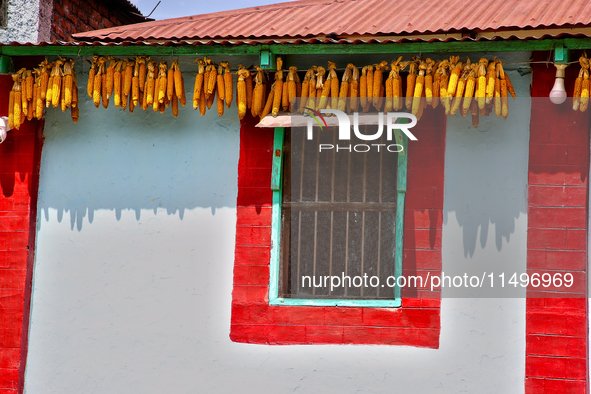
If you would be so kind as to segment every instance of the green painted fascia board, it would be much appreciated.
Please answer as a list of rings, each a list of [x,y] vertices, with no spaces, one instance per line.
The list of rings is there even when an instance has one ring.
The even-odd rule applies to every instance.
[[[41,46],[21,45],[17,46],[9,45],[0,46],[0,54],[11,56],[33,56],[44,55],[83,56],[102,55],[125,56],[143,55],[158,56],[168,56],[172,55],[183,56],[246,55],[258,55],[262,50],[269,51],[274,55],[295,54],[382,54],[391,53],[399,54],[408,53],[439,53],[528,51],[552,50],[561,42],[568,50],[585,49],[591,49],[591,38],[565,38],[559,39],[523,40],[473,41],[426,42],[383,43],[357,44],[301,44],[237,45],[124,45],[109,46],[102,45],[65,46],[61,45],[47,45]]]

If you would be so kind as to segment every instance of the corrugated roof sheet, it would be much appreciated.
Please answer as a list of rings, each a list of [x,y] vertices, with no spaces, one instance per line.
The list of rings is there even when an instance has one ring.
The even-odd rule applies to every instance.
[[[267,38],[274,42],[291,41],[298,38],[306,42],[313,37],[344,39],[348,42],[368,36],[395,35],[418,35],[450,32],[499,31],[498,30],[585,27],[591,25],[591,2],[587,0],[506,0],[484,1],[448,0],[409,0],[397,2],[389,0],[302,0],[257,7],[135,24],[75,34],[77,40],[115,41],[170,40],[208,41],[237,40],[243,42]]]

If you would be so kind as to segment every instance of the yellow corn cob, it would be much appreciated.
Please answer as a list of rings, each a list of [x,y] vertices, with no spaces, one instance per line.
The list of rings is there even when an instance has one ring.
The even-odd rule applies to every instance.
[[[292,106],[292,103],[295,103],[296,97],[297,96],[296,91],[296,78],[297,68],[293,66],[289,68],[289,69],[287,81],[288,99],[288,110],[291,110]]]
[[[171,66],[167,73],[167,77],[166,96],[168,100],[168,101],[172,101],[172,97],[174,90],[175,86],[174,69],[172,65]]]
[[[97,64],[98,56],[96,55],[95,54],[93,62],[91,62],[87,60],[91,65],[90,70],[89,68],[89,73],[87,85],[87,95],[91,98],[93,98],[93,90],[94,92],[93,85],[94,81],[96,72],[97,70]]]
[[[310,74],[314,73],[316,69],[315,65],[314,68],[315,69],[311,68],[306,72],[302,85],[301,95],[298,112],[303,112],[303,108],[306,104],[307,106],[307,101],[309,94]]]
[[[32,120],[36,111],[36,89],[33,88],[35,87],[31,87],[31,91],[33,91],[33,96],[30,102],[29,101],[27,116],[27,120]]]
[[[246,96],[247,109],[249,109],[252,107],[253,91],[253,81],[252,74],[249,72],[248,76],[245,78]]]
[[[351,67],[348,65],[345,70],[342,79],[340,87],[339,98],[337,106],[338,110],[345,111],[345,106],[346,108],[349,86],[352,73]]]
[[[330,98],[331,96],[330,104],[333,109],[337,108],[338,106],[340,92],[339,83],[338,77],[336,73],[336,69],[337,67],[335,63],[328,61],[328,71],[329,75],[326,79],[326,81],[330,80]]]
[[[33,75],[31,70],[27,70],[26,73],[26,79],[25,77],[26,83],[26,93],[27,93],[26,97],[28,101],[31,101],[33,97],[33,84],[34,80]]]
[[[288,86],[287,75],[286,77],[285,75],[284,80],[282,87],[282,91],[281,106],[284,112],[285,111],[289,111],[289,95]]]
[[[260,118],[261,120],[265,117],[271,112],[274,101],[275,90],[275,81],[272,86],[265,105],[261,113]]]
[[[230,109],[233,98],[233,79],[229,62],[221,62],[221,64],[224,68],[224,82],[225,92],[224,96],[226,107]]]
[[[172,109],[172,113],[174,117],[177,117],[178,115],[178,107],[179,101],[175,91],[174,90],[171,102]]]
[[[426,100],[425,100],[427,105],[432,105],[433,101],[433,70],[434,62],[430,59],[426,58],[427,68],[425,72],[424,91],[425,96]]]
[[[100,104],[101,100],[101,94],[102,88],[101,90],[102,78],[102,73],[104,69],[104,64],[102,63],[98,63],[97,61],[97,70],[94,77],[93,88],[93,102],[96,108],[98,108]]]
[[[463,112],[467,114],[471,107],[472,100],[474,96],[475,92],[476,79],[475,76],[478,66],[477,64],[474,64],[469,72],[468,71],[466,86],[464,95],[463,106]],[[483,98],[484,101],[484,97]]]
[[[449,97],[453,97],[455,95],[457,98],[456,92],[458,84],[459,78],[464,66],[463,62],[457,62],[455,66],[452,70],[450,74],[447,92]]]
[[[157,100],[159,104],[165,103],[166,92],[168,83],[167,82],[167,64],[165,61],[161,61],[159,66],[159,70],[157,90]],[[156,92],[155,95],[156,97]]]
[[[219,91],[220,93],[219,88],[216,95],[216,104],[217,112],[220,117],[223,116],[224,112],[224,100],[220,98]],[[220,70],[218,73],[218,83],[219,81],[220,76],[223,78],[222,72]]]
[[[310,74],[309,88],[308,91],[308,100],[306,104],[308,107],[313,109],[317,107],[316,94],[317,90],[316,88],[317,82],[316,73],[314,72]],[[316,66],[312,66],[313,71],[314,70],[318,70]]]
[[[185,106],[186,104],[186,94],[184,84],[184,79],[181,74],[181,93],[179,99],[181,106]]]
[[[114,72],[114,68],[117,61],[118,60],[112,57],[109,57],[108,60],[110,60],[109,66],[107,67],[106,72],[106,86],[107,100],[108,98],[109,100],[113,93]]]
[[[407,110],[411,110],[412,106],[415,88],[415,85],[417,77],[417,65],[414,61],[410,63],[410,68],[409,73],[407,77],[407,88],[406,95],[405,106]]]
[[[136,61],[134,65],[133,77],[132,78],[131,99],[132,101],[134,106],[137,106],[139,104],[140,96],[139,70],[140,67],[136,57]],[[130,107],[130,113],[131,111],[131,105]]]
[[[48,86],[49,74],[48,70],[51,69],[46,58],[41,64],[40,67],[41,75],[40,73],[41,81],[41,98],[43,102],[45,101],[46,97],[47,88]]]
[[[134,62],[130,59],[124,64],[125,68],[121,70],[124,72],[124,77],[122,74],[123,84],[124,82],[123,89],[123,94],[128,97],[131,93],[131,88],[133,73],[133,68]],[[167,63],[165,62],[161,62],[165,64]]]
[[[486,92],[487,84],[486,75],[488,60],[482,57],[479,61],[477,71],[477,77],[478,77],[476,85],[475,97],[477,100],[478,104],[477,104],[479,108],[484,108],[486,101]]]
[[[72,96],[73,80],[72,71],[74,66],[73,61],[66,61],[64,64],[64,77],[63,82],[64,94],[65,104],[68,108],[72,103]]]
[[[147,100],[147,84],[144,85],[145,88],[142,93],[142,97],[141,108],[145,111],[146,111],[148,107]]]
[[[276,61],[277,63],[277,71],[275,75],[275,89],[273,105],[272,110],[272,116],[275,117],[279,114],[278,113],[282,101],[283,83],[282,60],[279,56]]]
[[[115,107],[120,107],[121,103],[121,68],[124,62],[120,61],[117,61],[114,68],[113,77],[113,87],[114,103]]]
[[[171,66],[171,69],[173,69],[174,89],[172,96],[176,94],[177,98],[177,99],[181,97],[182,93],[184,90],[182,78],[182,74],[180,70],[180,66],[178,62],[179,61],[174,60]],[[178,105],[177,108],[178,110]]]
[[[22,102],[21,91],[21,87],[19,82],[18,90],[15,90],[14,99],[14,104],[13,113],[14,121],[13,119],[14,128],[18,130],[19,129],[22,122],[21,121]]]
[[[257,70],[255,77],[255,85],[253,93],[253,103],[251,109],[251,114],[253,117],[258,116],[261,112],[264,104],[263,101],[263,89],[264,89],[262,73],[263,73],[262,69],[258,66],[255,66]]]
[[[40,80],[38,85],[37,83],[37,89],[35,105],[35,118],[39,120],[41,120],[43,116],[43,112],[44,106],[43,98],[41,97],[42,91],[41,85],[41,81]],[[74,86],[74,91],[76,98],[76,102],[77,100],[77,87],[75,83]],[[74,100],[71,105],[74,106]]]
[[[207,107],[206,104],[207,99],[205,97],[205,90],[207,89],[201,89],[200,92],[199,101],[199,105],[198,105],[201,117],[202,116],[204,116],[206,112]]]
[[[236,98],[237,96],[238,113],[239,119],[243,119],[246,113],[247,108],[246,97],[246,84],[245,80],[248,76],[251,73],[243,67],[237,71],[238,78],[237,83],[237,91]]]
[[[382,86],[383,76],[383,71],[387,69],[387,61],[383,61],[376,65],[375,72],[373,73],[373,77],[372,102],[374,105],[374,107],[377,107],[380,95],[380,87]]]
[[[207,99],[206,103],[208,111],[212,106],[215,100],[216,92],[215,87],[212,93]]]
[[[295,74],[296,92],[296,97],[301,97],[302,87],[301,81],[299,76],[297,72]],[[291,109],[294,111],[295,113],[295,109]]]
[[[394,75],[396,71],[395,71],[393,67],[391,72],[390,70],[390,74],[386,80],[386,90],[385,88],[386,96],[386,104],[384,108],[384,112],[390,112],[394,108],[393,104],[392,97],[394,97],[394,92],[392,91],[392,87],[394,79]]]
[[[52,79],[53,84],[52,89],[52,104],[55,109],[60,105],[61,89],[63,72],[62,67],[63,62],[61,59],[55,61],[54,67],[52,71],[53,81]],[[24,111],[24,106],[23,109]]]
[[[224,74],[223,76],[224,69],[221,63],[218,67],[216,79],[216,85],[218,101],[220,100],[223,102],[225,99],[225,91],[226,93],[225,85]],[[223,114],[223,110],[222,108],[222,112]]]
[[[316,91],[317,101],[316,110],[327,108],[327,103],[330,96],[332,79],[331,81],[330,74],[326,76],[326,70],[323,66],[316,67]]]
[[[14,86],[13,88],[9,94],[9,103],[8,108],[9,114],[8,112],[9,123],[9,127],[10,129],[14,129],[14,103],[15,95]]]
[[[359,70],[353,63],[349,63],[347,67],[350,67],[352,72],[351,75],[351,80],[349,88],[350,106],[351,110],[355,112],[358,110],[359,102]]]
[[[459,109],[461,104],[465,88],[466,87],[467,77],[465,74],[464,76],[460,77],[457,83],[456,93],[452,103],[451,114],[451,115],[455,115]],[[449,90],[448,88],[448,92],[449,94]]]
[[[416,116],[420,110],[421,102],[421,98],[423,95],[423,90],[425,82],[425,74],[427,67],[426,61],[420,61],[419,66],[419,73],[415,80],[413,97],[412,104],[412,114]]]
[[[433,81],[433,85],[432,89],[433,95],[431,104],[433,108],[437,107],[439,103],[440,89],[440,84],[441,74],[438,69],[434,72]]]
[[[72,76],[72,81],[73,79],[72,86],[72,99],[71,106],[76,107],[78,106],[78,92],[77,77],[75,72],[73,69]]]
[[[203,87],[205,72],[205,64],[202,59],[197,59],[199,67],[198,73],[196,76],[194,87],[193,96],[193,107],[195,110],[199,107],[201,98],[201,91],[204,90]]]
[[[583,80],[581,86],[581,94],[579,108],[580,112],[584,112],[587,110],[589,101],[590,91],[590,87],[589,72],[588,63],[585,65],[587,66],[584,70],[583,76]]]
[[[583,73],[584,71],[582,67],[579,74],[580,75],[576,78],[575,83],[573,95],[573,108],[575,111],[578,110],[580,101],[581,92],[583,77]]]
[[[158,99],[159,90],[159,78],[156,78],[154,84],[154,97],[152,105],[152,108],[154,112],[159,112],[160,107],[160,103]],[[122,107],[125,109],[125,106]]]
[[[360,88],[359,86],[360,92],[360,104],[362,108],[366,106],[367,102],[367,71],[369,66],[364,66],[362,69],[360,79]]]
[[[508,115],[508,99],[507,92],[508,94],[507,88],[506,81],[505,79],[501,79],[501,95],[502,111],[502,115],[504,119],[506,119]]]
[[[143,56],[137,56],[136,58],[136,62],[139,66],[138,80],[139,82],[139,89],[142,93],[144,91],[146,78],[146,62],[147,62],[149,58],[145,59],[147,58]]]
[[[486,87],[485,96],[486,94],[485,104],[491,103],[494,97],[495,90],[496,70],[496,56],[493,61],[489,62],[487,69],[486,81]]]
[[[451,112],[451,107],[450,98],[447,93],[449,75],[447,74],[447,70],[448,64],[446,59],[440,64],[439,71],[441,75],[440,78],[440,100],[442,105],[445,109],[445,112],[448,116]]]
[[[209,72],[207,82],[207,86],[206,97],[209,97],[212,93],[213,95],[215,87],[217,80],[217,71],[215,65],[209,65],[208,68],[209,68]]]
[[[373,97],[374,97],[373,93],[374,81],[373,82],[374,76],[374,72],[372,64],[367,66],[366,79],[366,86],[367,102],[371,104],[373,101]]]
[[[157,97],[155,97],[155,93],[157,93],[156,86],[156,72],[157,62],[150,60],[147,66],[148,69],[145,89],[147,90],[147,94],[146,101],[148,106],[153,106],[153,101],[158,101]]]
[[[53,82],[53,78],[51,75],[48,79],[48,82],[46,94],[46,108],[48,108],[51,106],[52,102],[52,98],[53,94],[52,95]]]
[[[104,73],[105,74],[102,74],[101,86],[102,104],[104,109],[108,108],[109,103],[109,99],[106,92],[107,88],[106,77],[107,79],[106,73]]]
[[[494,100],[494,104],[495,116],[500,117],[501,115],[501,80],[497,77],[495,80]]]
[[[129,102],[129,112],[132,113],[133,113],[135,108],[135,104],[134,104],[132,96],[128,96]]]

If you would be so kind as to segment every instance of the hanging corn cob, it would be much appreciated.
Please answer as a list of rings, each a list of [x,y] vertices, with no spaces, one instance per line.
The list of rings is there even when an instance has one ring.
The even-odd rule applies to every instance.
[[[431,59],[427,57],[426,62],[424,94],[427,100],[425,100],[427,105],[432,105],[433,99],[433,69],[435,62]]]
[[[408,63],[410,68],[409,69],[409,73],[407,77],[407,86],[406,95],[405,106],[407,110],[412,110],[412,106],[416,81],[417,77],[417,65],[414,55],[413,60]]]
[[[101,90],[102,104],[104,109],[108,108],[109,102],[109,98],[107,94],[107,75],[106,58],[103,58],[103,72],[101,75]]]
[[[122,73],[123,87],[123,95],[127,96],[131,95],[131,89],[134,67],[135,61],[132,59],[128,59],[124,64],[125,67],[122,69]],[[139,77],[139,69],[138,71],[138,79]],[[164,63],[166,66],[166,62],[161,62]]]
[[[583,74],[583,78],[581,86],[581,94],[579,108],[581,112],[587,111],[589,101],[590,91],[590,82],[589,78],[590,78],[589,68],[588,66],[584,68]]]
[[[331,86],[332,80],[326,74],[326,70],[323,66],[316,67],[316,85],[317,99],[315,105],[316,110],[325,109],[327,108],[328,99],[330,96]]]
[[[108,98],[109,100],[113,93],[113,88],[114,88],[113,84],[114,78],[114,69],[115,65],[118,60],[115,58],[111,56],[110,56],[106,58],[109,60],[109,65],[106,69],[106,86],[107,100]]]
[[[224,71],[224,85],[225,91],[224,96],[226,107],[230,109],[233,98],[233,79],[231,71],[229,62],[221,62],[221,66],[223,67]]]
[[[439,103],[440,93],[440,89],[441,73],[437,71],[439,71],[439,62],[435,63],[433,63],[432,68],[433,79],[432,94],[432,100],[431,104],[433,108],[437,107]]]
[[[412,104],[412,114],[416,116],[419,111],[421,103],[421,98],[423,95],[423,89],[425,82],[425,74],[427,67],[427,62],[420,59],[418,69],[419,67],[419,72],[415,80],[415,84],[414,89]]]
[[[293,66],[289,68],[287,79],[288,93],[288,110],[291,111],[292,109],[292,105],[295,105],[297,96],[296,89],[296,85],[297,67]]]
[[[47,60],[46,58],[39,66],[40,76],[41,80],[40,85],[41,92],[40,90],[41,98],[44,105],[46,98],[46,96],[47,88],[49,79],[50,69],[51,71],[51,66]]]
[[[206,68],[206,76],[207,74],[206,83],[206,88],[205,95],[208,100],[210,96],[210,95],[214,93],[215,86],[217,81],[217,72],[216,65],[211,63],[211,59],[206,59],[206,63],[208,64]]]
[[[501,105],[501,114],[505,120],[508,115],[508,93],[507,89],[506,78],[504,70],[502,66],[504,64],[500,61],[498,61],[497,64],[498,73],[498,77],[500,80]]]
[[[20,127],[21,99],[20,74],[16,73],[12,74],[13,84],[12,90],[9,95],[9,127],[12,129],[19,129]]]
[[[310,82],[311,74],[313,75],[315,71],[315,65],[314,68],[310,68],[305,74],[303,82],[302,81],[301,96],[298,111],[298,112],[302,113],[303,111],[304,106],[306,106],[308,101],[309,91],[309,86]]]
[[[64,77],[63,81],[64,97],[66,107],[71,107],[72,103],[73,75],[74,61],[71,59],[67,59],[64,63]]]
[[[146,100],[147,106],[153,106],[154,101],[157,101],[157,95],[155,98],[156,89],[155,91],[156,83],[156,72],[157,64],[154,60],[150,60],[147,66],[148,69],[145,89],[147,90],[147,95]]]
[[[131,91],[131,99],[135,107],[139,104],[140,96],[140,64],[137,56],[134,63],[133,71]]]
[[[501,85],[500,74],[499,76],[501,66],[500,65],[500,61],[495,61],[496,71],[495,85],[494,94],[494,106],[495,116],[500,117],[502,112],[501,105]]]
[[[281,105],[283,89],[283,75],[282,68],[283,62],[281,58],[277,57],[276,61],[277,67],[277,71],[275,74],[275,86],[274,99],[272,109],[272,116],[275,117],[278,115],[278,112]]]
[[[359,70],[354,64],[350,63],[346,66],[351,69],[351,80],[349,89],[350,107],[353,112],[355,112],[358,110],[359,102],[359,83],[360,85],[359,78],[360,80],[359,74]]]
[[[252,74],[249,70],[249,75],[245,78],[246,96],[247,109],[249,109],[252,107],[253,89],[253,81]]]
[[[123,61],[117,61],[114,68],[113,75],[113,90],[114,104],[117,108],[121,106],[121,70],[123,66]]]
[[[341,81],[339,96],[337,107],[339,111],[345,111],[346,105],[349,92],[349,86],[352,74],[352,64],[349,64],[346,68]]]
[[[264,83],[265,82],[264,71],[258,66],[254,66],[256,67],[255,84],[253,95],[253,103],[251,109],[251,114],[253,117],[258,116],[261,114],[264,105],[263,98],[265,86]]]
[[[386,60],[380,63],[375,65],[375,71],[373,75],[373,87],[372,92],[373,96],[372,100],[373,106],[377,108],[379,99],[383,95],[380,95],[383,79],[383,71],[386,71],[388,68]]]
[[[92,65],[91,66],[89,70],[89,74],[87,86],[87,93],[89,97],[94,99],[93,94],[94,91],[93,86],[94,80],[98,65],[98,57],[99,56],[95,55],[93,57],[93,61],[91,62],[87,60],[87,62]]]
[[[157,85],[158,96],[157,94],[159,104],[163,104],[167,95],[167,88],[168,84],[167,79],[167,62],[163,61],[159,64],[158,84]]]
[[[449,77],[449,60],[443,60],[439,65],[438,69],[438,73],[440,74],[439,80],[440,100],[442,105],[445,109],[445,113],[450,116],[451,110],[451,97],[447,94],[448,89]]]
[[[195,110],[200,106],[201,93],[203,89],[205,73],[205,67],[206,69],[205,62],[201,59],[197,59],[196,62],[198,62],[198,72],[196,76],[194,87],[193,98],[193,107]]]
[[[493,101],[495,89],[496,71],[496,55],[493,60],[488,63],[486,79],[486,90],[485,94],[486,94],[485,104],[489,104]]]
[[[44,104],[43,99],[41,96],[42,87],[41,89],[42,75],[44,67],[42,64],[40,67],[34,70],[35,77],[34,90],[35,90],[34,94],[34,98],[33,102],[35,110],[35,114],[34,115],[36,119],[40,120],[43,115]],[[10,109],[10,103],[9,106]]]
[[[471,104],[471,108],[472,124],[474,128],[478,128],[479,124],[479,101],[475,100],[473,100]]]
[[[225,99],[225,93],[226,91],[225,86],[225,82],[223,72],[224,72],[224,68],[222,64],[219,64],[217,70],[216,81],[216,85],[218,101],[220,100],[223,102]],[[223,108],[222,111],[223,113]]]
[[[370,66],[364,66],[361,71],[360,82],[360,106],[364,109],[367,103],[367,75],[368,67]]]
[[[272,85],[271,88],[269,95],[268,95],[266,103],[261,113],[260,118],[261,120],[265,117],[271,112],[274,101],[275,89],[276,80]]]
[[[148,60],[149,62],[150,58],[149,57],[141,56],[137,56],[136,59],[136,64],[138,64],[138,75],[139,89],[142,93],[143,92],[145,88],[146,75],[147,71],[146,66]]]
[[[459,61],[459,56],[451,56],[450,58],[449,69],[451,70],[449,80],[447,92],[449,97],[457,97],[456,93],[458,82],[464,68],[464,63]]]
[[[457,81],[457,85],[455,91],[455,96],[452,103],[451,115],[455,115],[459,109],[463,100],[463,97],[466,86],[468,75],[470,71],[470,60],[468,57],[467,64],[460,62],[459,61],[454,69],[456,69],[458,64],[464,65],[461,76]],[[448,85],[448,93],[450,91]],[[450,82],[451,85],[451,79]]]
[[[480,64],[475,63],[470,66],[470,68],[468,72],[466,86],[464,95],[463,106],[463,112],[467,114],[471,108],[472,100],[475,94],[476,82],[476,76],[481,66]],[[481,96],[483,104],[485,99],[484,95]],[[478,100],[475,101],[479,104]],[[485,91],[483,88],[483,94]]]
[[[326,82],[330,81],[330,96],[331,98],[330,103],[330,107],[334,109],[338,107],[339,96],[340,92],[339,83],[338,77],[336,73],[337,65],[333,62],[328,61],[328,77],[326,78]]]
[[[238,111],[239,119],[243,119],[246,113],[247,108],[246,95],[246,84],[245,80],[250,74],[246,68],[242,67],[237,72],[238,77],[237,86],[237,99]],[[280,67],[278,64],[278,68]]]
[[[63,71],[62,69],[63,61],[60,57],[60,59],[54,62],[54,66],[51,74],[53,78],[52,83],[53,83],[52,90],[52,104],[54,108],[57,108],[60,103],[61,86],[62,82]],[[23,109],[24,111],[24,106]]]
[[[481,58],[478,63],[477,70],[477,76],[478,76],[475,95],[478,105],[477,103],[479,109],[483,109],[485,105],[486,101],[487,78],[487,72],[488,60],[484,58]]]

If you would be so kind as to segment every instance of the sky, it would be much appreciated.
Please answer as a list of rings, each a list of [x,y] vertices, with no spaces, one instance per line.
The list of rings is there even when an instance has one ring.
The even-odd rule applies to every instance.
[[[230,10],[270,4],[287,1],[289,0],[210,0],[206,1],[200,0],[161,0],[160,4],[150,17],[157,20],[179,17],[201,14]],[[148,15],[160,0],[129,0],[139,8],[143,15]]]

